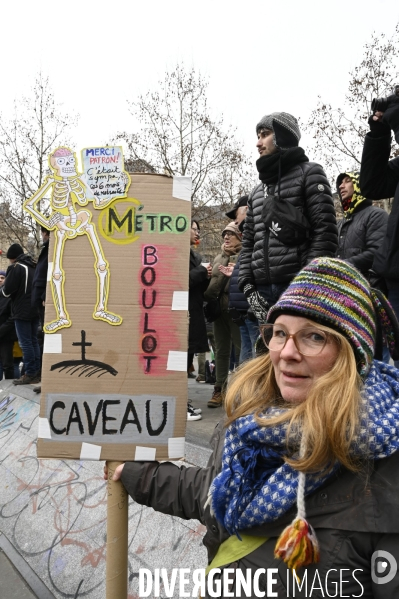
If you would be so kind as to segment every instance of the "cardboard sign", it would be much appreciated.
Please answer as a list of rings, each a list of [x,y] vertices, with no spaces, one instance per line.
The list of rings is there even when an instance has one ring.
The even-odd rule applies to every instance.
[[[128,174],[124,170],[124,164],[122,148],[117,146],[113,147],[108,146],[100,148],[96,147],[92,148],[86,148],[81,152],[85,180],[88,190],[86,194],[88,198],[93,199],[99,205],[104,205],[117,198],[125,196],[125,190],[130,179]]]
[[[189,179],[146,174],[126,175],[123,170],[123,156],[115,154],[116,148],[105,147],[109,155],[97,148],[88,148],[82,151],[84,175],[78,174],[75,155],[65,147],[64,158],[75,161],[73,165],[60,165],[75,170],[48,178],[43,187],[51,196],[51,215],[46,217],[38,211],[41,189],[24,206],[41,223],[51,229],[46,307],[41,406],[39,424],[38,457],[107,460],[162,459],[183,457],[186,420],[187,392],[188,272],[191,203]],[[91,162],[97,170],[91,171],[90,161],[94,158],[116,158],[109,162]],[[112,173],[101,172],[102,163],[118,169]],[[117,187],[100,188],[109,181]],[[54,160],[55,151],[50,158],[50,166]]]

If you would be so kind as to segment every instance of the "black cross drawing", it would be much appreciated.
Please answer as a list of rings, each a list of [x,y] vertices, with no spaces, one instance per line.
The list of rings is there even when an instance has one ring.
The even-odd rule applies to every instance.
[[[86,332],[83,330],[81,330],[81,341],[79,342],[72,342],[73,347],[74,346],[81,346],[81,360],[84,361],[86,360],[86,347],[92,346],[92,342],[86,342]]]
[[[68,374],[72,375],[76,373],[79,377],[81,376],[90,377],[95,376],[100,377],[108,373],[114,376],[118,374],[117,370],[111,365],[98,361],[86,358],[86,348],[92,346],[92,343],[86,341],[86,334],[85,330],[81,330],[81,342],[72,342],[72,346],[81,346],[81,359],[77,360],[67,360],[51,365],[50,370],[58,370],[61,372],[65,370]]]

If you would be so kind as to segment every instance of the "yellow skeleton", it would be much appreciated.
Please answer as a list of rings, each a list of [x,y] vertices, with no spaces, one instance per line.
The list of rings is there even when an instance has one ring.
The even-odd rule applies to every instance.
[[[97,302],[93,315],[94,319],[105,321],[112,325],[119,325],[122,321],[121,317],[107,310],[107,303],[109,287],[109,264],[105,259],[101,245],[96,232],[95,226],[91,221],[92,216],[89,210],[80,209],[80,206],[86,206],[88,202],[86,195],[86,183],[80,179],[76,169],[76,155],[68,148],[59,148],[49,156],[49,163],[57,178],[47,177],[44,184],[30,199],[26,201],[24,206],[43,227],[55,231],[55,240],[54,259],[51,277],[53,298],[57,316],[55,320],[45,324],[44,329],[45,333],[53,333],[63,328],[71,326],[71,320],[66,309],[64,294],[64,285],[65,275],[62,265],[63,247],[66,239],[72,239],[79,235],[87,234],[96,258],[95,266],[98,284],[97,291]],[[35,207],[50,188],[52,188],[51,205],[53,211],[49,219]],[[96,208],[101,208],[111,200],[94,201]]]

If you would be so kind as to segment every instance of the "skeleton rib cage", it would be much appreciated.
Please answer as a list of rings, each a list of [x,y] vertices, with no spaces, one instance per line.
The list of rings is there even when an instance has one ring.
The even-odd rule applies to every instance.
[[[55,209],[62,209],[67,207],[69,200],[71,192],[75,194],[79,202],[86,203],[86,198],[85,191],[78,178],[76,178],[69,181],[62,182],[58,181],[55,183],[54,190],[52,198],[52,202]]]

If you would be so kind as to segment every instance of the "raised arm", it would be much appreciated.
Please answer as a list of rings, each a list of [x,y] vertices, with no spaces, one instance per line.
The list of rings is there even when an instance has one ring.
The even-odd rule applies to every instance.
[[[391,146],[391,133],[386,134],[381,137],[376,137],[370,132],[365,137],[361,164],[360,179],[360,187],[364,196],[371,199],[376,200],[389,198],[394,196],[399,180],[399,157],[389,161]]]
[[[37,190],[35,194],[24,203],[24,209],[32,215],[37,222],[44,227],[49,230],[54,229],[54,224],[52,225],[50,224],[50,220],[37,210],[36,205],[44,196],[48,190],[52,187],[54,183],[54,179],[50,177],[47,177],[43,186]]]

